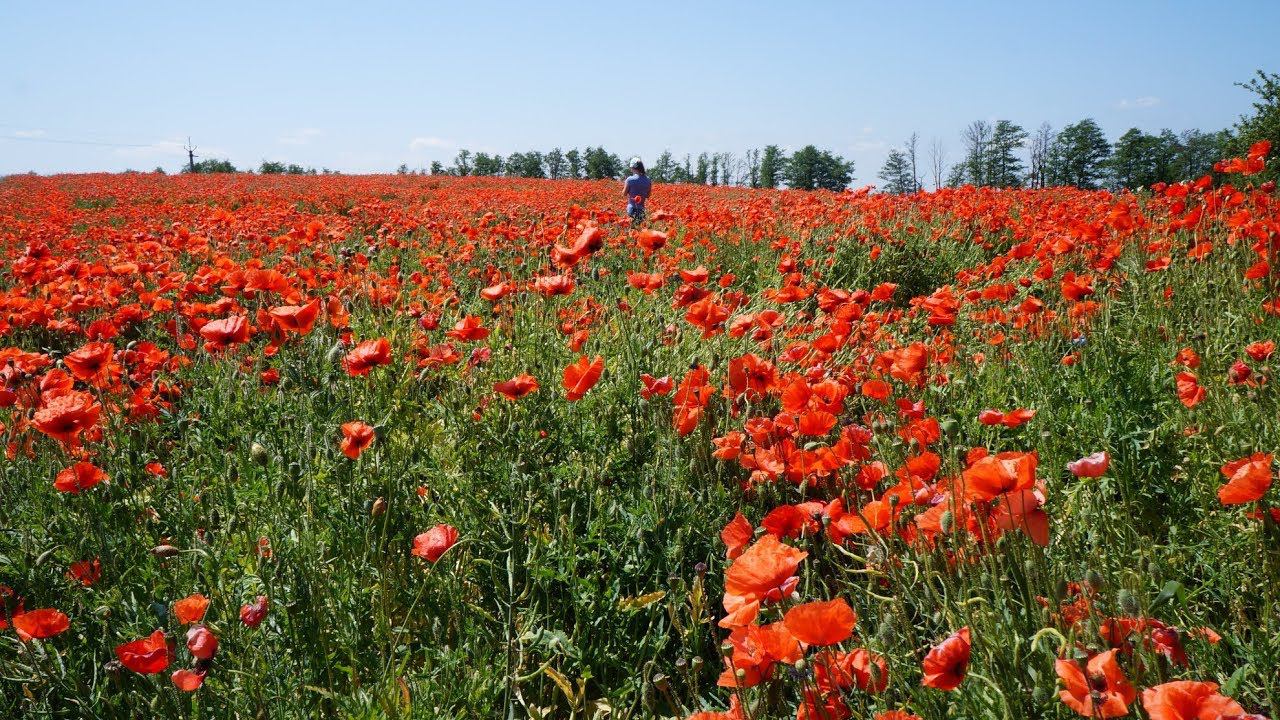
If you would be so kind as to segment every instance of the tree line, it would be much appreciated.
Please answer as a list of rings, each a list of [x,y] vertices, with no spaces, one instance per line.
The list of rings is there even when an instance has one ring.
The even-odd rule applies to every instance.
[[[788,155],[777,144],[750,150],[740,156],[731,152],[702,152],[695,156],[688,154],[678,160],[668,149],[646,166],[646,173],[656,182],[713,185],[737,185],[758,188],[843,189],[853,180],[854,163],[832,152],[808,145]],[[570,179],[619,179],[629,172],[627,164],[616,154],[598,146],[582,149],[516,152],[505,156],[462,149],[448,168],[440,161],[432,162],[429,171],[432,175],[478,176],[503,176],[531,178]],[[397,171],[402,174],[410,173],[408,166],[402,164]]]
[[[1139,189],[1213,174],[1214,162],[1226,157],[1243,155],[1252,143],[1267,139],[1280,149],[1280,75],[1258,71],[1255,78],[1237,85],[1255,94],[1252,114],[1243,117],[1230,129],[1207,132],[1196,129],[1151,133],[1131,127],[1112,143],[1097,122],[1089,117],[1055,130],[1046,122],[1031,132],[1011,120],[975,121],[964,128],[960,160],[949,165],[945,145],[935,138],[923,149],[918,133],[912,133],[902,145],[892,148],[877,175],[881,192],[905,194],[922,190],[928,182],[934,189],[969,185],[1007,188],[1069,186],[1084,188]],[[667,149],[646,167],[654,182],[777,188],[842,190],[853,181],[854,163],[833,152],[809,144],[789,154],[775,144],[737,154],[730,152],[703,152],[678,159]],[[625,161],[600,146],[581,149],[513,152],[507,155],[460,149],[450,166],[435,160],[428,169],[431,175],[488,176],[564,179],[619,179],[629,172]],[[332,172],[265,160],[257,170],[261,174],[328,174]],[[204,159],[184,172],[239,172],[228,160]],[[1280,173],[1280,163],[1272,163],[1258,181],[1275,180]],[[403,174],[414,172],[404,163],[396,171]]]

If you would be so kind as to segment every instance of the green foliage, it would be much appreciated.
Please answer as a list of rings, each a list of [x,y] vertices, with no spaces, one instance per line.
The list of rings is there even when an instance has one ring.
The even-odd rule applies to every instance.
[[[794,153],[786,162],[783,174],[789,187],[793,189],[806,190],[823,189],[837,191],[845,189],[852,180],[853,163],[829,151],[819,149],[812,145],[807,145]]]
[[[1085,189],[1095,189],[1106,179],[1107,161],[1110,154],[1110,145],[1101,129],[1093,119],[1087,119],[1066,126],[1058,133],[1049,150],[1048,173],[1050,185],[1071,185]]]
[[[1274,152],[1280,149],[1280,74],[1269,73],[1258,70],[1256,76],[1248,81],[1236,84],[1257,96],[1253,102],[1254,114],[1240,119],[1235,126],[1235,136],[1229,147],[1233,155],[1243,156],[1251,145],[1262,140],[1271,140]],[[1280,175],[1280,168],[1277,163],[1272,162],[1258,178],[1263,181],[1277,179]]]
[[[184,172],[193,172],[198,174],[221,173],[234,173],[239,172],[235,166],[228,160],[222,159],[208,158],[194,163],[194,171],[190,167],[184,168]]]

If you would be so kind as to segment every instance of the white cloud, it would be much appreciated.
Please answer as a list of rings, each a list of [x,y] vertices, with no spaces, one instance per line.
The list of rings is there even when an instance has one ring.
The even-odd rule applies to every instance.
[[[1118,102],[1116,107],[1120,109],[1140,109],[1153,107],[1161,103],[1161,99],[1154,96],[1143,96],[1133,99],[1123,99]]]
[[[288,135],[282,137],[278,139],[279,144],[294,145],[305,145],[315,138],[324,134],[320,129],[312,128],[302,128]]]
[[[27,138],[38,138],[42,137],[46,134],[44,130],[35,129],[37,130],[17,130],[13,132],[14,137]]]
[[[442,138],[430,136],[414,137],[409,144],[409,151],[415,152],[431,148],[445,149],[452,148],[456,146],[453,142]]]

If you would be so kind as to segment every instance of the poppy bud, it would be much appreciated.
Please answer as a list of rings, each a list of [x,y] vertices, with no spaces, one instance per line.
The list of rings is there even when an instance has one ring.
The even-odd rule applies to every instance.
[[[253,461],[258,464],[264,466],[268,463],[268,452],[266,448],[258,442],[254,442],[251,446],[250,451],[250,456]]]
[[[379,497],[374,500],[370,511],[372,516],[376,518],[385,514],[387,507],[387,502],[384,497]]]
[[[1055,598],[1060,602],[1066,598],[1068,591],[1068,582],[1065,578],[1059,580],[1055,587]]]
[[[35,567],[39,567],[43,565],[53,554],[55,552],[55,548],[51,548],[40,554],[37,558],[35,562]]]
[[[161,544],[152,548],[151,553],[155,556],[164,559],[172,558],[180,553],[180,549],[168,544]]]
[[[1122,612],[1128,616],[1135,617],[1141,615],[1141,610],[1137,598],[1132,592],[1127,589],[1122,589],[1118,592],[1117,601]]]
[[[954,517],[952,512],[949,510],[943,513],[940,519],[940,523],[939,523],[942,533],[947,534],[951,533],[954,523]]]
[[[1104,580],[1102,576],[1096,571],[1091,569],[1086,572],[1085,579],[1088,584],[1095,590],[1099,590],[1103,586]]]
[[[327,357],[328,364],[337,364],[345,354],[344,348],[341,343],[336,343],[329,351]]]
[[[896,629],[891,617],[886,617],[879,625],[877,629],[877,638],[883,645],[888,646],[892,645],[895,641],[897,637]]]
[[[799,672],[804,672],[806,665],[805,659],[802,657],[795,662],[794,665],[795,670]]]

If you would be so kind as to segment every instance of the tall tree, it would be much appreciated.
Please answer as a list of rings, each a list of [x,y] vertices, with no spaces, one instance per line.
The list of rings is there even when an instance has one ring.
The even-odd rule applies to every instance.
[[[708,181],[710,173],[710,167],[708,154],[704,152],[698,155],[696,169],[691,180],[696,184],[705,185]]]
[[[1093,119],[1086,119],[1064,127],[1054,140],[1049,153],[1049,169],[1050,185],[1072,185],[1086,189],[1096,189],[1105,178],[1110,147],[1101,129]]]
[[[545,160],[547,175],[552,179],[559,179],[564,176],[566,169],[566,165],[564,153],[558,146],[546,153]]]
[[[882,190],[887,193],[900,194],[906,194],[914,192],[916,188],[908,155],[898,148],[892,148],[889,153],[878,175],[884,183]]]
[[[1266,73],[1258,69],[1256,76],[1247,82],[1236,84],[1257,96],[1253,103],[1254,113],[1251,117],[1241,117],[1235,126],[1235,137],[1228,147],[1229,154],[1242,157],[1253,143],[1263,140],[1269,140],[1272,144],[1273,152],[1280,152],[1280,74]],[[1280,162],[1276,162],[1273,158],[1258,177],[1260,181],[1280,179]]]
[[[1027,185],[1033,188],[1044,188],[1048,186],[1049,155],[1055,136],[1052,126],[1048,122],[1044,122],[1039,127],[1031,139],[1030,148],[1030,166],[1027,181]]]
[[[1178,137],[1177,151],[1172,161],[1173,169],[1173,180],[1189,180],[1196,179],[1212,172],[1213,165],[1219,160],[1233,154],[1247,152],[1250,143],[1241,145],[1238,141],[1238,136],[1234,138],[1229,131],[1205,132],[1195,129],[1183,131]],[[1269,176],[1265,170],[1262,177],[1277,177],[1273,171]]]
[[[760,156],[761,154],[759,149],[752,149],[745,152],[746,174],[746,180],[749,187],[756,188],[760,188]]]
[[[760,186],[764,188],[777,188],[782,180],[785,168],[786,158],[781,149],[776,145],[768,145],[764,148],[760,163]]]
[[[914,131],[905,143],[905,152],[906,158],[909,164],[912,181],[912,187],[911,192],[919,191],[922,187],[918,167],[918,152],[919,134]]]
[[[846,188],[852,179],[853,163],[828,151],[820,150],[812,145],[807,145],[796,152],[787,161],[785,175],[788,187],[803,190],[824,189],[837,191]]]
[[[575,147],[565,153],[565,159],[568,178],[577,179],[582,177],[583,161],[580,153]]]
[[[450,171],[451,175],[466,176],[471,175],[473,171],[473,167],[471,158],[472,154],[470,150],[464,149],[460,149],[455,157],[454,164]]]
[[[943,186],[943,177],[946,161],[945,145],[941,139],[936,137],[931,141],[930,148],[930,163],[934,190],[940,190]]]
[[[473,168],[473,174],[480,176],[495,176],[501,174],[504,166],[502,155],[495,154],[491,155],[484,152],[477,152],[474,157]]]
[[[652,181],[664,183],[676,182],[676,177],[678,169],[669,150],[664,150],[653,164],[647,168],[647,173]]]
[[[1024,169],[1018,152],[1025,144],[1027,133],[1022,127],[1007,120],[998,120],[992,130],[986,153],[987,166],[985,172],[986,184],[997,187],[1008,188],[1021,186]]]
[[[971,123],[964,131],[963,136],[965,144],[965,157],[961,164],[962,170],[959,176],[963,178],[963,182],[979,186],[987,185],[989,181],[987,175],[990,164],[989,156],[992,131],[991,125],[985,121],[979,120]]]

